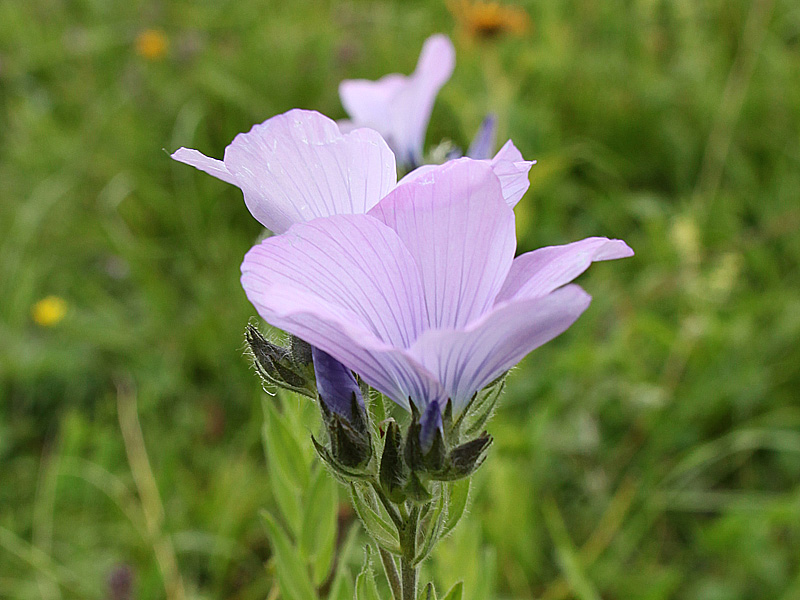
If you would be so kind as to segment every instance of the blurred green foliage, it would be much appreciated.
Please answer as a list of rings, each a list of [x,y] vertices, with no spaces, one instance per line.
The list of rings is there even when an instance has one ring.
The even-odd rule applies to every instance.
[[[474,484],[470,513],[427,565],[442,591],[464,578],[464,598],[782,600],[800,597],[800,140],[800,10],[793,0],[607,0],[524,1],[533,25],[524,36],[470,40],[441,1],[281,1],[8,0],[0,2],[0,580],[2,599],[110,598],[109,581],[133,577],[134,598],[276,598],[275,562],[260,509],[279,515],[275,478],[263,455],[261,391],[243,355],[242,329],[253,314],[238,283],[238,264],[261,232],[235,189],[168,159],[167,153],[184,144],[218,157],[236,133],[291,107],[314,108],[339,119],[337,84],[342,79],[412,71],[423,39],[437,30],[452,34],[458,51],[457,71],[438,97],[428,143],[448,137],[464,148],[487,110],[498,112],[502,139],[512,137],[525,156],[536,159],[531,190],[517,208],[520,251],[597,234],[623,238],[638,252],[634,259],[593,267],[580,281],[595,298],[592,307],[567,333],[533,354],[509,378],[508,392],[490,428],[497,442]],[[39,326],[30,313],[36,302],[51,294],[65,299],[68,313],[56,326]],[[147,29],[163,30],[167,44],[161,57],[137,54],[137,36]],[[363,534],[346,560],[354,581],[362,559]],[[271,524],[297,536],[286,543],[310,543],[290,519]],[[353,519],[344,502],[338,511],[341,541]]]

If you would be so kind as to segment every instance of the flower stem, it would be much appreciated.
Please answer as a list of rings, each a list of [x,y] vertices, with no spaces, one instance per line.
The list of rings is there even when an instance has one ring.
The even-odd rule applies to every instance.
[[[416,552],[416,543],[419,508],[413,505],[399,532],[402,553],[401,560],[402,592],[402,600],[416,600],[417,588],[417,567],[414,563]]]
[[[404,557],[402,560],[402,600],[416,600],[417,574],[417,567],[413,566],[413,560],[409,560]]]

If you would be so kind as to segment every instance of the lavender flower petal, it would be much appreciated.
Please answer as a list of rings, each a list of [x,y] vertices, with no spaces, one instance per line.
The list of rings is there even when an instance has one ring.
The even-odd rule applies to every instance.
[[[226,149],[224,162],[209,158],[194,150],[182,148],[173,154],[173,158],[191,165],[242,189],[249,210],[265,227],[276,233],[282,233],[293,224],[328,215],[365,213],[396,185],[396,165],[391,151],[377,132],[367,129],[358,129],[343,135],[334,121],[314,111],[292,110],[253,127],[250,132],[238,135]]]
[[[633,250],[623,241],[599,237],[591,237],[570,244],[540,248],[517,257],[514,261],[502,289],[496,298],[498,303],[522,296],[530,298],[543,296],[574,279],[583,272],[594,262],[633,256]]]
[[[509,139],[493,159],[479,161],[490,166],[500,181],[503,197],[508,205],[512,208],[517,204],[527,190],[530,184],[528,174],[535,161],[525,161],[519,151]],[[398,184],[400,186],[410,183],[426,176],[442,165],[424,165],[412,171],[402,178]]]
[[[496,306],[493,310],[464,330],[451,331],[431,330],[424,332],[409,352],[440,381],[452,400],[455,413],[459,413],[466,406],[473,394],[520,361],[528,353],[559,335],[573,324],[590,303],[590,297],[578,285],[569,285],[544,297],[516,299]]]
[[[535,161],[526,161],[510,139],[509,139],[491,161],[492,168],[500,180],[506,202],[513,208],[523,196],[529,187],[530,183],[528,174]]]
[[[513,212],[504,201],[498,179],[486,162],[462,158],[434,168],[411,184],[399,186],[369,212],[396,232],[413,257],[422,279],[429,328],[462,328],[489,310],[502,286],[512,262],[516,244]]]
[[[397,74],[390,74],[376,81],[362,80],[345,80],[340,84],[339,91],[342,104],[355,123],[375,129],[383,135],[397,155],[398,162],[406,165],[419,164],[421,160],[425,134],[437,93],[452,74],[455,64],[455,52],[452,44],[446,36],[439,34],[428,38],[424,44],[414,73],[408,77]]]
[[[443,397],[442,387],[423,367],[401,350],[411,345],[426,325],[422,287],[414,260],[396,233],[377,220],[366,215],[339,215],[294,226],[284,234],[267,239],[249,251],[242,265],[242,283],[249,299],[267,322],[297,336],[327,353],[363,377],[365,381],[408,409],[408,397],[412,398],[422,407],[432,400]]]

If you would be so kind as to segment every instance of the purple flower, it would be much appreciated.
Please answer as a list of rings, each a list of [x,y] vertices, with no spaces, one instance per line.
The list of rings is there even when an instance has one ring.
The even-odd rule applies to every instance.
[[[340,83],[339,92],[342,103],[352,120],[352,124],[359,127],[369,127],[379,132],[387,141],[394,151],[400,164],[410,166],[421,164],[425,134],[437,93],[452,74],[455,64],[455,51],[451,42],[445,35],[438,34],[428,38],[424,44],[414,73],[409,76],[394,74],[387,75],[376,81],[364,80],[346,80]]]
[[[475,393],[517,363],[529,352],[565,331],[589,305],[590,298],[578,285],[566,285],[596,261],[632,256],[632,251],[623,241],[592,237],[568,245],[543,248],[514,258],[516,243],[513,212],[499,177],[490,163],[463,158],[432,169],[395,188],[366,214],[337,215],[294,225],[282,235],[265,240],[248,252],[242,266],[242,283],[248,297],[265,321],[297,336],[332,356],[407,410],[412,400],[423,412],[434,401],[442,408],[450,398],[457,415]]]

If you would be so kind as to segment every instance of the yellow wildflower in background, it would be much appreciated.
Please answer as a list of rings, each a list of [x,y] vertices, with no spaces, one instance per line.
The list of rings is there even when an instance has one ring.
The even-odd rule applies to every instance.
[[[32,308],[31,312],[33,320],[39,325],[45,327],[51,327],[57,325],[65,317],[67,310],[67,303],[63,298],[52,295],[39,300]]]
[[[464,32],[471,37],[489,39],[505,34],[521,35],[528,31],[530,24],[530,19],[528,15],[522,8],[515,6],[502,5],[498,2],[487,2],[479,0],[448,0],[448,9],[455,16]]]
[[[136,42],[136,50],[139,55],[145,59],[153,61],[162,59],[166,54],[169,43],[167,36],[163,31],[155,29],[147,29],[142,31],[137,35]]]

